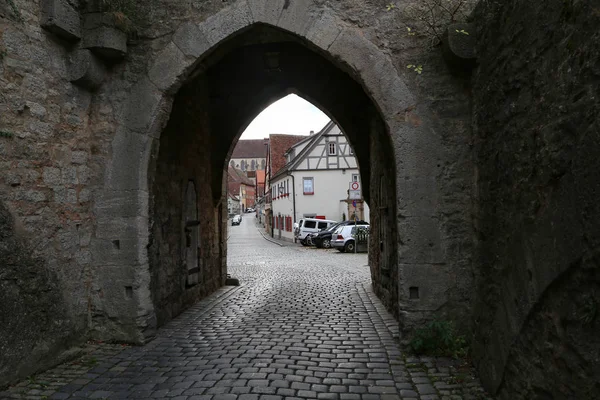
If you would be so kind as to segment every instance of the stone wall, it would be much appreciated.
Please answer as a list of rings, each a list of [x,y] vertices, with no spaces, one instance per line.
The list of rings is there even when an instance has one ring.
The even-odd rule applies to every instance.
[[[169,0],[136,2],[141,8],[135,15],[136,33],[130,34],[124,50],[122,41],[112,53],[87,40],[85,29],[105,29],[104,22],[87,18],[91,9],[79,10],[76,1],[58,1],[70,10],[62,28],[43,29],[42,1],[13,0],[19,15],[3,1],[0,6],[0,130],[9,134],[0,138],[1,198],[14,212],[16,222],[23,226],[23,236],[34,241],[29,252],[43,261],[56,276],[74,329],[82,337],[142,343],[151,337],[158,323],[170,319],[195,299],[209,292],[226,273],[224,238],[225,219],[217,196],[228,152],[240,120],[249,119],[276,96],[293,89],[317,94],[353,138],[353,145],[359,149],[365,182],[383,172],[397,185],[388,191],[389,215],[390,248],[400,249],[388,259],[392,272],[376,282],[385,304],[400,316],[405,333],[436,313],[463,321],[469,314],[472,252],[471,205],[472,161],[468,85],[449,74],[438,48],[429,49],[427,35],[408,36],[406,28],[415,22],[401,12],[386,12],[386,3],[357,0],[274,1],[258,0],[173,2]],[[294,69],[302,79],[282,83],[267,93],[253,86],[234,85],[238,91],[248,88],[237,104],[217,90],[221,81],[230,83],[247,77],[243,72],[216,78],[210,103],[219,105],[220,129],[210,128],[211,164],[204,163],[202,149],[177,147],[178,134],[191,135],[194,129],[180,131],[175,119],[166,127],[174,97],[183,102],[184,95],[175,95],[193,69],[204,70],[207,56],[221,57],[229,49],[220,42],[238,30],[247,31],[251,22],[280,23],[281,29],[268,40],[282,39],[306,48],[295,53]],[[211,257],[207,288],[185,287],[181,270],[181,211],[174,207],[182,202],[185,184],[190,178],[196,182],[198,197],[213,202],[199,205],[203,218],[199,232],[211,233],[204,256]],[[383,121],[376,131],[390,133],[391,144],[382,139],[375,144],[389,149],[392,157],[381,163],[377,151],[369,152],[368,120],[362,117],[372,107]],[[305,52],[314,52],[320,67],[313,70],[303,63]],[[265,31],[257,30],[257,37],[245,37],[246,44],[262,43]],[[77,76],[69,69],[71,58],[81,61]],[[406,68],[407,64],[423,64],[422,75]],[[322,82],[313,78],[326,69],[334,71]],[[255,68],[271,80],[255,53]],[[185,106],[176,102],[172,112],[186,115]],[[419,297],[411,297],[410,287],[419,287]],[[73,27],[79,14],[82,32]],[[203,162],[192,165],[195,156]]]
[[[31,375],[40,370],[52,366],[61,361],[62,349],[78,344],[81,339],[79,328],[70,317],[63,296],[63,292],[55,271],[51,270],[43,258],[31,256],[31,248],[17,231],[13,217],[4,204],[0,201],[0,355],[0,388],[20,377]]]
[[[478,240],[477,299],[474,310],[474,354],[483,382],[505,399],[558,398],[593,398],[599,392],[598,330],[600,222],[600,149],[598,116],[600,112],[600,43],[600,10],[589,2],[579,1],[528,2],[512,0],[501,2],[483,1],[476,11],[479,65],[473,78],[473,103],[477,166],[477,236]]]
[[[198,78],[193,84],[179,92],[174,105],[170,120],[161,136],[159,153],[155,163],[152,167],[156,168],[152,182],[151,219],[151,238],[149,250],[152,281],[151,289],[159,326],[176,316],[186,308],[224,284],[225,278],[221,269],[220,254],[225,252],[226,243],[221,234],[223,213],[218,212],[226,203],[213,203],[213,188],[208,178],[212,173],[212,152],[208,107],[208,97],[207,86],[204,79]],[[197,230],[199,238],[190,236],[193,245],[198,246],[199,270],[197,279],[190,279],[185,263],[185,232],[183,211],[187,186],[190,181],[194,183],[197,195],[197,214],[200,226],[189,227],[190,231]]]

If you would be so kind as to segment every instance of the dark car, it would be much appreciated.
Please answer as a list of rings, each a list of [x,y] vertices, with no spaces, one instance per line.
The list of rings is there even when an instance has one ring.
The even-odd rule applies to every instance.
[[[318,248],[331,248],[331,242],[332,234],[338,227],[348,225],[352,225],[356,223],[358,225],[368,225],[369,223],[361,220],[357,221],[349,220],[338,223],[332,226],[326,230],[321,231],[312,235],[311,240],[314,245]]]

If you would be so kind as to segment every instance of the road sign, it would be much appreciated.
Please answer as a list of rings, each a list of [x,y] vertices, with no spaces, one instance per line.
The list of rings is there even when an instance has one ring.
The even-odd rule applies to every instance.
[[[360,190],[360,186],[359,182],[351,182],[350,185],[350,190]]]
[[[349,199],[358,200],[362,199],[361,198],[361,194],[360,190],[349,190]]]
[[[353,200],[353,204],[352,202],[353,206],[354,207],[356,208],[356,200]]]

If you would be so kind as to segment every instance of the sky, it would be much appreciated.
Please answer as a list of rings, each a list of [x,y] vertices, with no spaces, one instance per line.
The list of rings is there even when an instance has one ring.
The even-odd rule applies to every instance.
[[[274,103],[261,112],[250,124],[242,134],[241,139],[260,139],[265,138],[272,133],[308,135],[311,130],[318,132],[325,126],[329,119],[324,113],[307,101],[296,95],[291,94]]]

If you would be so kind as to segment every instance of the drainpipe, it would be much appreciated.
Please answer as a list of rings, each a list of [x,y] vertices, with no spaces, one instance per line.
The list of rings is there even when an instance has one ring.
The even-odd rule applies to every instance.
[[[290,176],[292,179],[292,187],[293,207],[293,224],[297,223],[296,222],[296,209],[295,190],[295,178],[288,170],[287,175]],[[296,239],[294,230],[293,229],[294,239],[294,243],[296,243]]]

